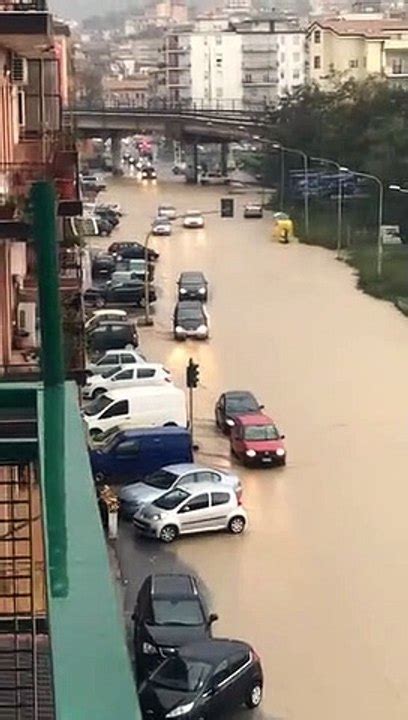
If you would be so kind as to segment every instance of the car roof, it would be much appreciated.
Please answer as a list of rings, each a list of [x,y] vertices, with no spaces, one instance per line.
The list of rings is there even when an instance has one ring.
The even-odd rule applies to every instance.
[[[215,484],[214,482],[210,481],[201,482],[196,484],[192,484],[188,482],[185,484],[182,482],[177,485],[176,489],[178,490],[182,489],[191,496],[200,494],[204,492],[226,492],[233,497],[237,497],[235,491],[226,481],[221,480]],[[172,492],[170,490],[166,492]]]
[[[144,427],[127,428],[126,426],[118,426],[117,435],[122,434],[131,439],[134,436],[146,436],[162,434],[167,435],[189,435],[189,431],[185,428],[180,426],[166,426],[142,428]]]
[[[186,645],[179,649],[178,654],[181,657],[200,660],[208,663],[212,665],[217,665],[225,658],[235,655],[237,651],[250,652],[250,646],[244,642],[239,640],[221,639],[204,640]]]
[[[175,206],[171,204],[163,203],[162,202],[159,206],[159,208],[168,209],[175,209]]]
[[[169,573],[163,573],[161,574],[154,574],[149,577],[151,584],[151,593],[153,597],[177,596],[182,597],[198,595],[195,579],[191,576],[187,574]]]
[[[204,273],[201,271],[183,271],[180,275],[179,281],[190,280],[195,280],[200,281],[205,279]]]
[[[198,300],[184,300],[177,303],[176,308],[178,310],[182,309],[187,310],[192,310],[196,309],[200,311],[201,312],[203,312],[202,303]]]
[[[252,425],[256,425],[261,426],[274,424],[274,421],[268,416],[260,412],[261,413],[255,413],[249,414],[239,415],[234,418],[235,422],[245,426]]]
[[[96,329],[114,325],[116,326],[128,328],[132,327],[133,324],[132,321],[127,319],[122,321],[120,320],[112,319],[110,320],[106,320],[99,323]]]
[[[115,355],[122,353],[130,354],[135,357],[141,357],[141,356],[138,352],[134,350],[118,349],[109,349],[104,352],[103,356],[116,354]]]
[[[159,363],[145,362],[142,364],[136,364],[136,369],[141,369],[145,370],[152,369],[163,369],[163,364]],[[119,364],[118,368],[118,372],[124,370],[128,370],[129,368],[125,366],[120,366]],[[133,364],[132,366],[132,370],[134,368]]]
[[[201,211],[192,209],[188,210],[187,209],[186,215],[200,215],[202,214]]]
[[[106,315],[111,315],[120,316],[122,317],[127,316],[127,312],[125,310],[115,309],[100,309],[102,310],[97,310],[93,312],[92,316],[88,319],[94,319],[92,318],[100,317]]]
[[[173,463],[175,464],[170,464],[162,467],[161,469],[164,470],[175,473],[179,475],[189,472],[193,470],[201,471],[206,470],[213,470],[213,469],[202,465],[197,463]]]
[[[156,395],[169,395],[171,394],[176,395],[184,394],[183,390],[169,383],[156,386],[152,385],[148,386],[140,386],[114,389],[110,389],[107,394],[112,400],[127,399],[131,396]]]

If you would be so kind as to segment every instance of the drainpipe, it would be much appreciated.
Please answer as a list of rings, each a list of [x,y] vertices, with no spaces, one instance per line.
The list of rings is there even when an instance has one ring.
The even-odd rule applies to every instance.
[[[42,181],[34,184],[32,192],[33,214],[33,230],[37,259],[38,292],[40,311],[41,343],[41,362],[44,387],[44,433],[43,437],[44,457],[44,479],[48,542],[48,559],[50,571],[51,593],[53,597],[66,597],[68,591],[67,564],[67,545],[65,483],[65,456],[64,419],[65,407],[64,384],[65,379],[60,297],[58,251],[55,210],[56,206],[56,194],[52,183]]]

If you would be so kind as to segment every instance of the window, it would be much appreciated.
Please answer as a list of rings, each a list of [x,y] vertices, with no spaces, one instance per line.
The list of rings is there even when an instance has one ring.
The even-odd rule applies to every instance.
[[[300,54],[299,52],[295,52],[293,55],[293,61],[295,62],[299,62],[300,60]]]
[[[25,92],[20,87],[18,90],[18,120],[19,126],[24,126],[25,124]]]
[[[218,68],[222,68],[222,57],[217,57],[216,60],[216,67]]]
[[[320,44],[321,40],[321,32],[320,30],[316,30],[314,33],[314,43],[316,44]]]
[[[137,377],[140,378],[149,378],[153,377],[156,373],[155,369],[151,368],[139,368],[137,371]]]
[[[130,364],[130,363],[134,364],[136,361],[133,355],[129,354],[123,354],[121,357],[121,362],[124,364]]]
[[[264,74],[263,75],[263,82],[269,82],[270,80],[269,75],[270,74],[266,73]]]
[[[295,45],[299,45],[300,43],[300,36],[298,35],[294,35],[293,38],[293,44]]]
[[[139,442],[136,440],[126,440],[116,445],[116,451],[117,455],[122,456],[132,456],[136,454],[139,450]]]
[[[111,354],[109,355],[104,357],[96,364],[99,365],[110,365],[115,364],[115,365],[120,363],[119,356],[116,354]]]
[[[113,381],[124,380],[129,380],[133,379],[133,370],[134,369],[130,368],[122,371],[117,374],[113,379]]]
[[[293,80],[299,80],[300,78],[300,71],[298,70],[294,70],[293,75]]]
[[[319,56],[314,56],[314,69],[320,69],[321,67],[321,57]]]
[[[220,475],[214,472],[208,471],[200,471],[195,474],[195,481],[204,482],[219,482],[221,478],[220,479]]]
[[[219,87],[217,87],[216,90],[216,97],[220,99],[221,98],[223,97],[223,89]]]
[[[402,72],[402,63],[401,59],[393,59],[392,62],[392,73],[395,74],[401,74]]]
[[[284,80],[285,79],[285,75],[284,71],[281,71],[280,76],[281,80]]]
[[[252,74],[250,73],[245,73],[244,77],[244,81],[248,83],[251,83],[252,81]]]
[[[357,68],[358,66],[358,61],[357,59],[353,59],[349,61],[349,67],[352,68]]]
[[[209,498],[207,493],[203,494],[197,496],[188,501],[180,510],[179,512],[183,512],[194,511],[207,508],[209,507]]]
[[[128,403],[127,399],[122,401],[119,401],[110,406],[100,417],[102,419],[106,419],[122,415],[126,415],[128,412]]]
[[[222,44],[222,35],[216,35],[216,44]]]
[[[218,492],[214,492],[212,493],[211,494],[211,502],[212,506],[223,505],[221,504],[226,504],[230,501],[230,497],[228,493]]]

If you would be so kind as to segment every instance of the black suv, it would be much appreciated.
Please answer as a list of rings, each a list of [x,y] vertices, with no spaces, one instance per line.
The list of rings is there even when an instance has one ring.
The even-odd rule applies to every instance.
[[[183,647],[173,656],[164,661],[152,675],[140,686],[139,697],[144,719],[159,720],[179,717],[185,720],[219,720],[223,717],[231,717],[234,710],[244,703],[251,709],[259,706],[262,700],[263,686],[263,675],[259,657],[249,645],[241,641],[224,639],[211,639]]]
[[[138,345],[138,334],[135,324],[131,322],[115,322],[101,322],[87,334],[87,342],[89,351],[94,352],[99,351],[104,351],[109,349],[136,348]]]
[[[92,259],[92,277],[99,277],[103,276],[108,277],[112,274],[115,269],[115,260],[110,254],[106,253],[99,253]]]
[[[182,272],[178,280],[178,294],[179,300],[198,300],[205,302],[208,296],[208,284],[203,273],[195,271]]]
[[[208,318],[201,302],[195,300],[193,301],[186,301],[178,302],[175,308],[173,320],[173,330],[175,339],[180,340],[184,340],[189,337],[200,339],[206,339],[209,335]]]
[[[144,676],[156,668],[164,658],[173,654],[181,645],[211,637],[211,624],[219,618],[214,614],[208,615],[200,596],[195,578],[189,575],[175,574],[157,574],[146,577],[138,594],[133,616],[134,624],[134,644],[136,664],[139,673]]]
[[[92,287],[85,291],[84,296],[85,305],[101,308],[107,305],[133,305],[143,307],[145,303],[145,299],[144,282],[137,280],[115,285],[107,285],[104,287]],[[154,287],[149,286],[149,303],[156,302],[156,293]]]

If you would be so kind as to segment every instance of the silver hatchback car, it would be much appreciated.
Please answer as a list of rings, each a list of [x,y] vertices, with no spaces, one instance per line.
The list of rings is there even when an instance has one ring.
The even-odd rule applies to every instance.
[[[166,543],[174,541],[179,535],[213,531],[227,530],[233,534],[238,534],[242,533],[248,522],[247,514],[235,492],[229,485],[222,483],[216,486],[212,483],[206,483],[194,488],[190,485],[180,485],[161,496],[150,504],[142,506],[135,514],[133,518],[133,523],[137,531],[144,535],[158,539]]]

